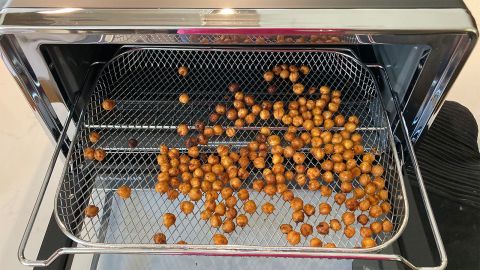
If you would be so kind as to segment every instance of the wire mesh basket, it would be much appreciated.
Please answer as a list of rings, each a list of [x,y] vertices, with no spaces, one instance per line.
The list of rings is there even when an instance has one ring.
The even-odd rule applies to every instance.
[[[334,243],[337,251],[372,251],[381,249],[398,237],[404,227],[407,217],[404,190],[392,134],[379,96],[375,79],[366,67],[352,56],[334,50],[262,49],[245,49],[225,48],[221,49],[181,48],[139,48],[122,53],[106,64],[83,111],[69,155],[63,178],[58,188],[55,208],[56,218],[65,234],[79,243],[89,246],[107,246],[169,248],[180,240],[188,242],[183,248],[254,250],[259,251],[296,249],[309,252],[332,250],[327,248],[309,248],[309,240],[316,236],[326,243]],[[205,197],[194,203],[194,211],[188,215],[181,213],[179,204],[189,198],[181,193],[174,201],[156,192],[154,188],[160,170],[156,160],[161,144],[178,148],[182,154],[186,151],[185,138],[177,135],[176,128],[182,122],[192,127],[197,120],[207,121],[217,104],[229,104],[231,96],[227,89],[228,83],[237,82],[244,93],[253,95],[257,101],[263,100],[288,102],[299,98],[291,91],[292,83],[276,78],[271,83],[278,87],[275,94],[266,93],[269,85],[262,77],[264,72],[281,63],[310,66],[311,72],[298,80],[307,87],[326,85],[342,91],[342,104],[339,112],[346,116],[355,115],[361,119],[357,131],[363,136],[364,150],[376,152],[376,161],[385,168],[384,177],[389,195],[388,201],[392,207],[391,212],[370,220],[368,225],[375,221],[390,220],[394,230],[372,235],[377,247],[366,249],[357,249],[361,246],[360,223],[351,224],[357,230],[353,237],[347,238],[341,229],[321,236],[316,231],[293,248],[279,229],[281,224],[290,224],[297,231],[304,222],[314,227],[322,221],[341,220],[346,208],[334,202],[334,194],[341,189],[337,174],[333,183],[321,182],[333,191],[330,196],[322,196],[319,191],[313,191],[292,181],[288,182],[288,187],[294,194],[317,208],[316,214],[297,224],[291,221],[292,210],[279,194],[272,197],[252,190],[252,181],[262,177],[262,171],[249,166],[250,175],[240,187],[247,189],[258,207],[254,214],[248,215],[248,225],[227,235],[229,246],[212,246],[212,235],[222,233],[221,228],[212,228],[208,222],[200,219]],[[254,139],[261,127],[270,127],[273,133],[281,136],[287,127],[272,117],[268,120],[257,120],[252,124],[238,129],[235,136],[231,138],[224,135],[212,137],[206,146],[200,146],[201,153],[212,153],[218,145],[228,144],[234,151]],[[86,160],[82,152],[88,146],[105,149],[107,156],[102,162]],[[162,215],[168,211],[177,217],[175,225],[167,229],[162,223]],[[116,195],[117,187],[127,185],[133,189],[130,198],[125,200]],[[308,168],[322,163],[309,154],[309,147],[300,149],[307,155],[304,165]],[[88,204],[99,206],[99,213],[93,218],[84,217],[84,209]],[[163,232],[167,238],[167,245],[155,245],[152,240],[153,234]],[[318,215],[318,204],[328,202],[333,208],[329,215]],[[268,201],[276,207],[273,215],[262,214],[261,205]],[[108,98],[117,102],[113,111],[102,110],[101,102]],[[89,143],[88,134],[93,131],[99,132],[101,139],[96,144]],[[188,66],[190,74],[184,79],[177,74],[177,67]],[[178,102],[179,95],[185,92],[189,94],[190,102],[184,106]],[[216,122],[226,128],[234,124],[223,116]],[[295,170],[293,160],[285,159],[285,170]],[[133,137],[138,143],[135,148],[130,148],[127,141]],[[243,202],[238,200],[236,207],[239,214],[243,213]],[[352,183],[355,188],[363,188],[356,178]],[[305,96],[311,99],[319,99],[320,93]],[[272,165],[269,153],[267,167]],[[361,156],[356,156],[357,163],[361,163]],[[363,212],[354,210],[356,216]]]

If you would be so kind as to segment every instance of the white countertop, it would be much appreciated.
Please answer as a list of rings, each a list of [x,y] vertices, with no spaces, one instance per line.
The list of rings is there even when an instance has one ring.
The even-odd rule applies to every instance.
[[[0,268],[9,270],[28,269],[20,264],[17,259],[17,249],[29,217],[41,183],[52,154],[54,146],[39,123],[15,82],[2,62],[0,66],[0,89],[2,89],[2,97],[0,101],[0,214],[2,220],[0,224]],[[478,77],[480,66],[480,48],[478,44],[451,90],[447,99],[457,101],[470,109],[480,124],[480,81]],[[32,234],[32,240],[37,246],[31,248],[30,256],[35,258],[39,243],[43,238],[45,228],[53,208],[53,201],[49,201],[42,209],[40,215],[41,225],[35,228]],[[468,0],[467,3],[476,17],[480,19],[480,2],[476,0]],[[61,165],[54,171],[54,178],[57,182],[60,175]],[[50,187],[48,197],[53,198],[53,191]],[[53,189],[57,186],[53,184]]]

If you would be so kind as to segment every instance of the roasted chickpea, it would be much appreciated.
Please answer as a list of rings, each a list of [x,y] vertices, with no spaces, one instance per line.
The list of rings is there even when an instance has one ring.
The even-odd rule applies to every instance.
[[[365,238],[367,237],[371,237],[373,233],[371,229],[367,227],[361,227],[360,230],[360,235]]]
[[[174,200],[178,198],[179,194],[179,192],[177,190],[173,189],[169,190],[167,192],[167,199],[172,200]]]
[[[228,86],[228,90],[233,93],[237,92],[237,90],[238,92],[240,87],[238,83],[230,83]]]
[[[357,126],[357,125],[351,122],[348,122],[344,124],[344,126],[345,130],[351,133],[352,133],[356,130]],[[331,102],[330,104],[332,104]]]
[[[286,79],[289,78],[290,72],[287,70],[285,69],[281,71],[279,75],[282,79]]]
[[[293,231],[288,232],[287,235],[287,241],[292,245],[296,245],[300,242],[301,238],[300,233],[297,232],[292,230]]]
[[[335,231],[339,231],[342,227],[341,223],[336,219],[332,219],[331,221],[330,219],[330,225],[329,225],[332,230]]]
[[[103,100],[101,105],[104,110],[109,111],[113,110],[116,105],[116,102],[114,100],[108,99],[104,99],[106,100]]]
[[[96,149],[94,152],[94,159],[98,161],[103,161],[105,159],[106,155],[106,151],[102,149]]]
[[[258,179],[254,181],[252,185],[252,188],[258,192],[262,191],[265,184],[261,179]]]
[[[343,182],[351,182],[353,179],[353,175],[351,171],[341,171],[339,174],[339,179]],[[337,164],[344,164],[342,163],[334,163]]]
[[[194,206],[195,205],[191,202],[187,201],[184,201],[180,203],[180,208],[182,212],[186,215],[187,215],[193,212]]]
[[[313,179],[309,178],[311,179],[308,184],[308,189],[311,191],[315,191],[320,189],[321,185],[319,181],[315,179]],[[307,172],[308,174],[308,171]]]
[[[219,216],[215,214],[213,214],[210,218],[210,225],[214,228],[218,228],[222,225],[222,221],[220,217],[221,216]]]
[[[320,203],[319,208],[319,213],[322,215],[329,215],[331,211],[331,207],[328,203],[322,202],[324,203]]]
[[[249,200],[245,202],[244,207],[244,211],[247,213],[252,214],[256,212],[256,208],[257,208],[256,204],[253,200]]]
[[[354,144],[353,150],[355,154],[356,155],[360,155],[364,153],[364,147],[362,145],[358,144],[356,144],[355,146]]]
[[[91,218],[95,217],[98,213],[99,212],[99,208],[97,206],[93,205],[89,205],[85,208],[84,212],[85,216]]]
[[[333,113],[332,112],[327,110],[328,111],[324,111],[323,110],[322,115],[324,118],[324,120],[329,119],[331,119],[333,117]]]
[[[249,125],[254,123],[256,118],[256,115],[252,113],[248,114],[245,118],[245,123]]]
[[[313,228],[310,224],[304,223],[303,225],[302,223],[300,230],[301,234],[305,237],[307,237],[313,233]]]
[[[366,194],[372,195],[376,192],[376,188],[377,189],[375,184],[371,182],[369,183],[365,186],[365,190],[364,188]]]
[[[299,69],[302,74],[304,75],[308,75],[310,72],[310,68],[308,66],[304,65],[302,65]]]
[[[305,86],[304,85],[300,83],[297,83],[293,85],[293,92],[298,95],[302,94],[305,88]]]
[[[356,231],[355,232],[355,227],[351,226],[352,225],[347,225],[344,229],[344,234],[347,238],[351,238],[355,235]]]
[[[355,123],[353,124],[358,124],[359,122],[359,120],[357,116],[353,115],[348,118],[348,122]]]
[[[292,220],[297,223],[305,221],[304,220],[304,214],[302,210],[297,210],[292,213]]]
[[[223,199],[227,199],[231,197],[233,193],[233,189],[229,187],[226,187],[221,190],[221,195]]]
[[[302,199],[297,197],[297,198],[292,199],[290,202],[290,207],[295,211],[304,209],[303,208],[303,201]]]
[[[326,182],[327,183],[332,183],[334,180],[334,176],[332,172],[331,171],[327,171],[322,174],[322,180]]]
[[[389,233],[389,232],[393,231],[393,225],[391,221],[387,220],[383,220],[382,223],[382,229],[385,233]]]
[[[266,194],[270,196],[274,196],[276,194],[277,190],[276,186],[273,184],[267,184],[263,189],[263,190]]]
[[[169,189],[169,183],[167,182],[157,182],[155,185],[155,191],[161,194],[162,194],[166,193]]]
[[[214,125],[213,128],[214,135],[215,135],[219,136],[223,134],[224,130],[221,125]]]
[[[88,160],[92,160],[96,157],[94,157],[95,150],[92,148],[88,147],[84,149],[83,154],[84,158]]]
[[[357,216],[357,222],[363,225],[366,225],[369,221],[368,215],[367,217],[365,214],[359,214],[361,215]]]
[[[216,203],[214,200],[207,200],[206,202],[205,200],[204,206],[205,210],[207,210],[211,212],[215,211]]]
[[[161,233],[156,233],[153,237],[154,243],[157,244],[166,244],[166,238],[165,234]]]
[[[189,192],[188,194],[191,201],[196,201],[200,200],[202,196],[202,192],[201,190],[196,188],[192,188]]]
[[[247,189],[242,189],[237,192],[237,194],[238,198],[243,201],[245,201],[249,199],[249,193]]]
[[[177,131],[178,135],[182,136],[186,136],[188,133],[189,129],[187,125],[183,123],[177,126]]]
[[[266,203],[262,205],[262,212],[268,215],[273,213],[275,209],[274,205],[268,202],[266,202]]]
[[[359,180],[358,178],[360,184],[365,187],[366,186],[371,182],[371,179],[369,174],[362,174],[361,176],[360,174]]]
[[[316,227],[317,232],[322,235],[327,235],[329,232],[329,224],[326,222],[320,222]]]
[[[231,178],[229,182],[231,187],[234,189],[239,189],[241,187],[242,183],[242,181],[237,177],[233,177],[235,178]]]
[[[329,197],[332,193],[332,188],[328,187],[330,186],[323,185],[320,187],[320,191],[321,195],[325,197]]]
[[[379,203],[379,198],[378,200],[377,196],[373,195],[367,195],[366,198],[370,203],[372,205],[378,205]]]
[[[201,186],[201,182],[202,182],[200,178],[196,177],[194,177],[190,180],[190,184],[192,188],[200,188]]]
[[[322,247],[327,248],[336,248],[336,245],[333,243],[327,243]]]
[[[294,194],[291,190],[287,190],[282,193],[282,199],[285,201],[290,201],[294,199]]]
[[[383,228],[382,223],[375,221],[370,224],[370,229],[371,229],[373,233],[378,234],[382,232]]]
[[[185,66],[180,66],[177,71],[178,71],[178,74],[182,77],[186,77],[188,75],[189,69]]]
[[[268,82],[272,81],[274,77],[274,73],[272,71],[268,71],[266,72],[265,72],[263,76],[264,80]]]
[[[346,208],[352,211],[355,211],[357,208],[359,203],[358,202],[355,198],[350,198],[346,200],[345,203]]]
[[[165,213],[162,217],[164,226],[168,229],[171,226],[175,224],[176,218],[174,214],[170,213]]]
[[[335,193],[334,199],[335,201],[338,205],[342,205],[345,201],[347,198],[347,196],[345,194],[341,193],[337,193],[336,195]]]
[[[131,195],[131,188],[125,185],[121,185],[117,190],[117,195],[123,199],[128,199]]]
[[[251,113],[254,117],[260,113],[262,109],[262,107],[260,105],[256,104],[252,106],[251,109]]]
[[[321,86],[320,89],[320,93],[324,95],[326,95],[330,94],[330,87],[329,87],[325,85],[323,86]]]
[[[344,193],[349,193],[353,190],[353,186],[351,182],[342,182],[340,186],[341,191]]]
[[[325,160],[325,161],[321,163],[321,169],[325,171],[330,171],[332,170],[334,165],[333,161],[329,160]]]
[[[248,219],[246,215],[242,214],[241,214],[236,217],[237,226],[238,225],[240,227],[245,227],[248,223]]]
[[[367,211],[370,207],[370,201],[368,200],[362,200],[359,204],[358,209],[359,207],[359,210],[363,211]]]
[[[343,221],[345,225],[350,225],[354,223],[355,221],[355,217],[354,213],[350,212],[344,212],[342,215],[342,221]]]
[[[305,154],[302,152],[295,152],[295,154],[293,156],[293,161],[297,164],[303,164],[306,158]]]
[[[376,205],[372,205],[370,208],[369,213],[370,216],[374,218],[376,218],[380,217],[383,213],[382,208],[380,206]]]
[[[270,117],[270,112],[267,110],[262,110],[260,113],[260,119],[264,120],[268,120]]]
[[[264,169],[263,174],[265,181],[268,184],[275,184],[276,182],[275,176],[272,171],[268,168],[266,169]]]
[[[280,231],[284,234],[286,234],[293,230],[293,227],[289,224],[284,224],[280,225]]]
[[[99,133],[94,131],[94,132],[89,133],[89,141],[93,143],[95,143],[99,141],[101,137]]]
[[[235,229],[235,225],[233,221],[229,219],[227,219],[222,225],[222,230],[226,233],[230,233],[234,231]]]
[[[369,173],[371,171],[372,167],[370,163],[366,162],[362,162],[362,164],[361,162],[359,166],[360,168],[362,173]]]
[[[378,196],[380,200],[388,200],[388,191],[383,189],[378,192]]]
[[[378,164],[379,165],[375,165],[371,168],[371,172],[374,177],[378,177],[383,175],[384,171],[384,170],[383,166]]]
[[[220,234],[214,234],[213,238],[212,238],[215,245],[226,245],[228,244],[228,240],[227,239],[224,235]]]
[[[372,248],[376,246],[376,244],[375,240],[370,237],[367,237],[362,239],[361,244],[362,248]]]
[[[183,93],[181,94],[180,94],[179,98],[179,102],[182,104],[187,104],[189,101],[189,97],[187,93]]]
[[[289,76],[289,80],[294,83],[297,82],[300,76],[299,72],[295,71],[291,72],[290,72]]]
[[[221,191],[223,189],[224,185],[223,181],[219,180],[217,180],[213,182],[212,185],[212,189],[215,191]]]
[[[208,210],[203,210],[200,214],[200,219],[205,220],[205,221],[209,220],[212,215],[212,211]]]
[[[215,108],[215,112],[220,115],[221,115],[225,114],[226,110],[226,106],[223,104],[217,104]],[[228,114],[227,117],[228,119]],[[236,111],[235,112],[236,114]]]
[[[302,173],[298,173],[295,178],[296,183],[300,186],[304,186],[305,185],[307,181],[307,176]]]
[[[209,116],[209,121],[213,123],[217,122],[220,117],[221,116],[216,113],[211,113]],[[209,136],[206,133],[205,131],[205,134],[205,135]],[[204,130],[206,131],[207,129]]]
[[[383,213],[387,214],[390,213],[392,207],[390,203],[386,202],[382,202],[380,205],[381,209],[382,209]]]

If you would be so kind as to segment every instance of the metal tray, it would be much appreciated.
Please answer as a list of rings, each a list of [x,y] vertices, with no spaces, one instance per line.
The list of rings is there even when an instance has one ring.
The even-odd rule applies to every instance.
[[[194,250],[227,254],[231,251],[253,251],[261,255],[277,254],[286,251],[314,253],[322,251],[349,252],[369,252],[383,249],[400,235],[408,218],[408,211],[398,157],[389,124],[381,103],[376,82],[367,68],[355,58],[343,52],[328,50],[201,48],[139,48],[122,53],[106,64],[84,109],[68,156],[63,178],[58,188],[55,201],[55,217],[65,234],[82,245],[93,247],[106,247],[172,249]],[[280,224],[289,223],[298,231],[301,224],[291,222],[291,209],[278,194],[272,197],[251,190],[251,180],[261,177],[261,172],[253,168],[242,187],[250,190],[250,196],[259,206],[256,213],[249,215],[249,225],[226,235],[229,241],[228,246],[214,246],[211,239],[214,233],[222,233],[221,229],[214,229],[199,217],[204,200],[196,201],[194,213],[186,216],[180,212],[179,205],[185,198],[181,195],[172,201],[154,191],[154,186],[159,169],[155,159],[161,143],[184,150],[184,139],[175,134],[178,123],[193,125],[197,120],[206,120],[217,103],[226,103],[227,85],[231,82],[238,82],[245,93],[253,94],[257,100],[290,101],[297,98],[290,90],[292,84],[279,80],[274,81],[279,90],[274,95],[266,93],[267,84],[262,77],[264,71],[279,63],[304,64],[312,68],[311,73],[300,80],[306,86],[328,85],[342,91],[342,104],[339,111],[345,115],[357,115],[360,119],[359,131],[363,136],[363,143],[367,151],[374,151],[378,154],[377,161],[384,166],[386,184],[392,209],[391,213],[369,221],[388,219],[395,225],[392,233],[381,233],[374,236],[377,247],[359,250],[361,239],[358,229],[362,226],[355,221],[356,235],[350,239],[345,237],[342,230],[323,236],[316,233],[296,246],[290,246],[279,229]],[[298,196],[317,207],[316,215],[306,218],[305,222],[315,226],[320,222],[335,218],[340,220],[345,208],[333,203],[333,196],[339,189],[339,180],[329,185],[334,191],[330,197],[322,197],[318,191],[314,192],[290,182],[289,187]],[[239,148],[252,140],[261,126],[269,126],[279,135],[287,128],[273,118],[266,121],[257,120],[254,124],[238,130],[234,139],[223,136],[214,137],[200,150],[205,153],[212,152],[217,145],[224,144]],[[84,160],[83,149],[91,144],[88,140],[88,133],[98,131],[103,137],[93,146],[107,151],[107,158],[101,162]],[[335,249],[309,247],[308,240],[314,236],[337,245]],[[162,224],[162,214],[168,211],[177,215],[176,225],[167,229]],[[132,196],[125,201],[116,195],[116,189],[125,183],[132,188]],[[101,209],[97,217],[85,218],[83,209],[89,204],[95,204]],[[326,217],[318,214],[319,202],[329,202],[332,206],[332,213]],[[154,245],[152,235],[161,231],[167,235],[167,245]],[[115,100],[117,104],[114,110],[109,112],[102,110],[100,103],[107,98]],[[275,213],[268,216],[262,213],[260,207],[267,200],[275,205]],[[179,78],[176,68],[181,65],[189,66],[190,72],[187,78]],[[188,105],[178,104],[178,95],[188,91],[191,101]],[[307,155],[305,166],[318,166],[320,162]],[[138,139],[138,147],[131,149],[126,145],[129,138]],[[233,124],[223,116],[218,123],[225,127]],[[287,159],[285,163],[286,169],[293,169],[293,162]],[[237,205],[238,213],[243,213],[240,200]],[[174,245],[181,240],[187,241],[188,245]],[[355,179],[353,187],[362,187]],[[312,100],[319,95],[311,95]]]

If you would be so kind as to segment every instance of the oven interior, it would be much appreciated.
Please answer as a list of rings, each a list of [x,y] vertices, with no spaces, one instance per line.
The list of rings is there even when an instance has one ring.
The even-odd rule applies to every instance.
[[[121,55],[136,50],[150,48],[165,48],[169,50],[212,50],[216,51],[242,49],[252,49],[298,51],[332,50],[351,56],[367,66],[378,84],[379,95],[381,102],[381,110],[385,110],[389,119],[383,119],[389,124],[394,135],[393,139],[398,148],[396,149],[401,157],[401,163],[408,162],[407,158],[403,158],[401,142],[403,138],[396,136],[402,131],[396,128],[399,120],[390,89],[397,93],[400,100],[399,105],[405,104],[411,96],[416,94],[412,90],[432,49],[427,45],[408,45],[392,44],[297,46],[292,45],[284,46],[247,46],[243,47],[233,46],[210,46],[206,47],[201,45],[175,46],[152,45],[92,44],[42,44],[39,49],[58,87],[59,95],[69,109],[74,107],[76,97],[80,98],[75,108],[76,114],[73,118],[78,122],[82,117],[81,112],[95,96],[95,87],[106,66]],[[131,123],[115,123],[129,118],[129,113],[122,117],[104,118],[105,122],[99,128],[116,128],[124,126],[133,125],[133,133],[123,134],[119,132],[113,133],[114,140],[135,134],[136,126],[145,125],[147,130],[149,123],[134,122],[139,119],[148,119],[144,114],[142,118],[130,117]],[[85,223],[78,219],[78,215],[67,219],[71,224],[72,228],[83,232],[85,237]],[[83,191],[77,200],[81,203],[71,212],[82,211],[91,193]],[[151,158],[148,151],[155,152],[151,149],[147,151],[143,149],[134,154],[140,165]],[[96,181],[87,176],[79,180],[76,184],[89,191]],[[124,161],[132,157],[130,153],[125,153],[125,144],[118,147],[121,142],[111,147],[120,149],[117,160]],[[135,168],[126,168],[127,164],[119,162],[107,170],[110,174],[121,167],[120,171],[124,170],[135,173]],[[94,231],[109,224],[95,224],[86,232],[86,236],[93,231],[92,239],[99,235],[110,236]],[[179,89],[173,89],[174,95],[164,94],[165,101],[173,103],[177,101]],[[129,240],[121,239],[123,233],[118,231],[117,235],[110,235],[115,243],[122,243]],[[140,101],[146,97],[139,93],[129,95]],[[225,83],[230,80],[228,73],[221,76]],[[111,199],[107,193],[97,198],[105,200]],[[433,239],[427,239],[424,244],[434,246]],[[211,89],[210,95],[225,89]],[[429,259],[418,257],[418,261],[422,262]],[[148,136],[142,131],[139,136]],[[189,90],[195,93],[195,86]],[[249,138],[246,134],[242,141]],[[113,189],[114,186],[101,188]],[[148,241],[140,238],[139,242]],[[161,80],[161,74],[156,78]],[[359,105],[358,113],[362,111]],[[128,90],[124,95],[129,96]],[[155,63],[150,63],[149,65],[155,66]],[[413,250],[410,255],[415,256]],[[136,61],[135,58],[127,61]],[[375,136],[388,136],[380,134]],[[135,109],[130,112],[135,113]]]

